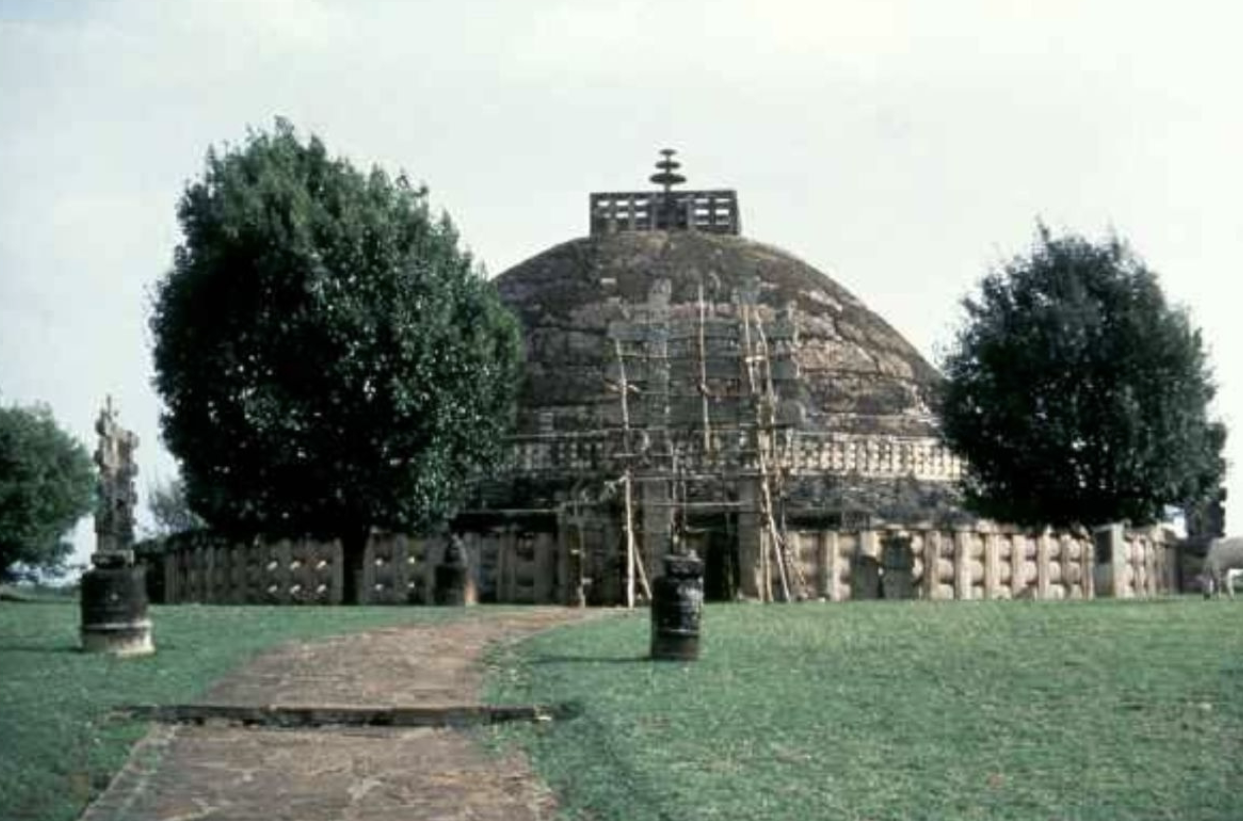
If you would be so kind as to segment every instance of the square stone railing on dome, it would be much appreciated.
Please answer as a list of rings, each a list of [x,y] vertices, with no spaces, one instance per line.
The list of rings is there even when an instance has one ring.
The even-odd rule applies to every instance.
[[[905,437],[878,435],[824,433],[798,431],[790,449],[793,455],[786,465],[794,473],[856,473],[860,475],[884,478],[910,476],[924,480],[955,481],[962,476],[962,461],[938,439],[931,437]]]
[[[695,230],[713,233],[739,235],[741,228],[736,191],[731,190],[708,190],[704,191],[644,192],[606,192],[590,194],[590,231],[592,235],[628,231],[678,230]]]
[[[912,477],[923,480],[952,482],[962,477],[962,462],[938,439],[931,437],[903,437],[879,435],[823,433],[787,429],[779,436],[774,452],[770,454],[773,465],[796,475],[820,474],[851,475],[880,478]],[[623,467],[621,430],[518,436],[511,438],[509,462],[501,472],[516,474],[553,474],[582,477],[620,472]],[[705,454],[700,433],[691,430],[687,435],[675,436],[671,443],[681,469],[690,472],[753,474],[759,464],[751,439],[741,428],[718,428],[710,434],[710,450]],[[649,461],[662,458],[662,453],[647,454]]]

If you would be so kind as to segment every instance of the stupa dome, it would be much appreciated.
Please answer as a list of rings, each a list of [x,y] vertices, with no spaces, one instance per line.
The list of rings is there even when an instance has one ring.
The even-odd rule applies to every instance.
[[[517,567],[530,562],[530,579],[579,579],[598,601],[633,601],[634,585],[658,574],[661,557],[690,549],[704,557],[708,598],[787,598],[810,591],[800,551],[827,531],[939,520],[956,512],[959,463],[941,441],[932,407],[940,376],[904,338],[845,288],[788,252],[742,237],[738,198],[733,190],[673,191],[684,180],[670,150],[651,179],[664,190],[594,193],[589,198],[589,235],[558,244],[503,273],[494,281],[501,297],[522,322],[527,368],[508,462],[479,481],[458,526],[484,535],[481,555],[486,574],[504,539],[514,539]],[[541,565],[539,544],[564,546],[564,566]]]
[[[521,407],[520,432],[582,429],[599,426],[619,400],[605,385],[617,377],[614,338],[632,342],[641,331],[626,326],[647,327],[655,338],[664,337],[665,355],[685,363],[669,362],[670,425],[702,424],[702,408],[678,412],[679,404],[701,405],[697,363],[701,314],[705,328],[705,356],[712,368],[710,379],[733,382],[712,398],[727,417],[739,414],[726,407],[722,397],[747,393],[739,311],[749,304],[754,348],[763,333],[769,345],[775,391],[780,395],[780,421],[805,430],[920,437],[935,435],[935,420],[929,411],[940,374],[891,326],[835,281],[784,250],[730,234],[695,230],[603,232],[557,245],[504,272],[496,281],[500,294],[522,321],[527,345],[527,376]],[[652,351],[633,365],[631,381],[648,375]]]

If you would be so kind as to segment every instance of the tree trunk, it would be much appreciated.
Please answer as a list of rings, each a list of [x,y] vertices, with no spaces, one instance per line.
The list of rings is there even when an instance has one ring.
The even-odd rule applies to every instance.
[[[361,587],[364,577],[365,553],[370,533],[370,526],[348,529],[341,536],[343,570],[342,577],[342,605],[358,605],[362,599]]]

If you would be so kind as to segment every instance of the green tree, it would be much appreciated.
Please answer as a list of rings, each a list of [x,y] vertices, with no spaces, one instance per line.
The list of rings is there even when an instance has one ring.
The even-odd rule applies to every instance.
[[[967,504],[985,516],[1027,525],[1092,525],[1125,520],[1138,524],[1159,520],[1166,505],[1187,505],[1214,495],[1223,475],[1224,426],[1209,419],[1207,406],[1215,393],[1200,335],[1183,310],[1167,304],[1156,276],[1116,236],[1096,245],[1077,235],[1055,237],[1041,224],[1031,256],[1017,258],[983,278],[978,297],[965,299],[966,320],[942,366],[947,378],[942,407],[943,430],[950,444],[969,462],[965,484]]]
[[[318,138],[301,141],[288,123],[278,119],[274,133],[251,133],[243,146],[209,151],[203,177],[188,187],[177,210],[185,241],[176,248],[173,268],[158,285],[152,319],[157,388],[166,405],[161,427],[168,447],[181,460],[188,501],[212,527],[236,538],[299,536],[340,539],[345,550],[345,600],[356,601],[366,540],[373,527],[421,533],[451,515],[467,477],[493,464],[513,417],[522,346],[517,325],[460,242],[448,216],[430,216],[426,190],[376,169],[362,174],[344,159],[331,159]]]
[[[153,531],[150,535],[156,538],[162,538],[175,534],[204,527],[205,523],[190,506],[185,494],[184,484],[179,478],[170,481],[157,483],[149,489],[147,503],[154,525]]]
[[[12,579],[20,568],[56,575],[63,571],[65,558],[73,551],[65,536],[78,521],[92,509],[95,489],[93,464],[84,446],[58,427],[49,409],[43,406],[25,407],[0,407],[0,580]]]

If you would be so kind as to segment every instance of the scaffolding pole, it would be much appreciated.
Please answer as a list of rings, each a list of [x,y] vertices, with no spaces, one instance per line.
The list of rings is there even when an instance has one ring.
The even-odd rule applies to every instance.
[[[633,609],[635,601],[636,568],[639,582],[646,597],[650,601],[651,595],[645,567],[639,555],[634,532],[633,497],[633,479],[630,461],[631,445],[631,435],[628,394],[631,389],[627,379],[624,359],[620,340],[614,338],[614,344],[619,370],[619,384],[618,388],[620,393],[626,465],[622,479],[624,500],[626,551],[626,604],[628,609]]]
[[[757,313],[756,318],[756,330],[765,354],[763,368],[767,408],[767,431],[771,451],[776,455],[777,449],[775,419],[777,399],[772,377],[771,355],[763,325]],[[786,577],[792,577],[797,584],[799,595],[805,595],[807,587],[805,578],[800,565],[791,555],[784,520],[784,505],[781,516],[782,523],[780,529],[779,558],[784,567]],[[782,460],[778,459],[775,480],[778,486],[779,495],[784,496],[784,483],[780,466]],[[769,501],[770,509],[769,517],[775,540],[779,529],[771,510],[771,497]],[[787,588],[786,593],[788,601],[789,593]]]
[[[705,455],[711,452],[710,396],[707,379],[705,327],[706,313],[703,283],[701,279],[698,286],[698,329],[697,340],[699,364],[699,383],[698,387],[702,404],[703,448]]]
[[[753,346],[750,305],[744,302],[740,306],[743,321],[745,362],[749,388],[756,407],[756,449],[760,491],[760,511],[777,569],[783,601],[790,601],[791,597],[782,542],[774,519],[771,489],[764,438],[766,431],[771,445],[772,416],[772,396],[763,394],[757,378],[756,365],[767,360],[766,345],[757,313],[756,320],[761,349],[757,354]],[[763,600],[771,599],[771,571],[768,558],[768,550],[761,549],[762,576],[764,581]]]

